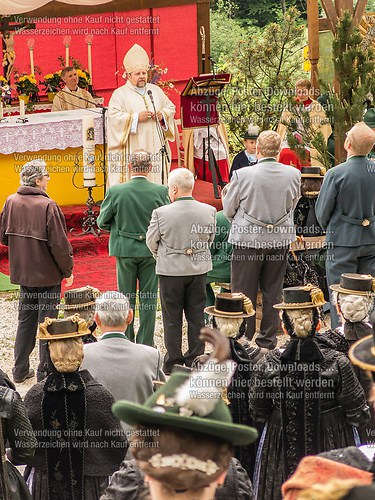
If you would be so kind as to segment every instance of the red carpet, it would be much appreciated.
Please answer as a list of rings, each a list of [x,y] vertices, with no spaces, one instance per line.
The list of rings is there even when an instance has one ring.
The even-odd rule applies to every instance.
[[[117,289],[116,274],[116,258],[108,256],[108,245],[109,233],[103,233],[98,237],[91,235],[77,236],[81,232],[81,228],[85,207],[81,206],[67,206],[62,208],[66,221],[70,241],[73,247],[74,261],[74,280],[73,287],[79,287],[87,285],[93,286],[102,291]],[[193,195],[197,200],[215,206],[218,211],[222,209],[221,199],[215,200],[212,184],[197,179]],[[0,272],[9,275],[9,268],[7,247],[0,245]]]

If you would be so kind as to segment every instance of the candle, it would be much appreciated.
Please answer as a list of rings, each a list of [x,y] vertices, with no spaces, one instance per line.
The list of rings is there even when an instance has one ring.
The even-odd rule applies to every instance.
[[[22,99],[19,100],[20,110],[20,118],[23,119],[25,118],[25,101]]]
[[[63,43],[65,46],[66,51],[65,52],[65,64],[67,68],[69,65],[69,50],[71,39],[71,37],[69,36],[65,36],[63,39]]]
[[[92,187],[96,186],[95,167],[95,148],[94,125],[94,116],[91,114],[82,117],[82,132],[83,154],[84,187]]]
[[[90,75],[90,82],[92,85],[92,46],[93,36],[92,34],[85,36],[85,40],[88,46],[88,71]]]
[[[27,45],[29,49],[30,57],[30,62],[31,74],[35,75],[34,62],[34,57],[33,53],[35,41],[34,39],[30,39],[27,41]]]
[[[0,102],[0,120],[3,119],[3,102]]]

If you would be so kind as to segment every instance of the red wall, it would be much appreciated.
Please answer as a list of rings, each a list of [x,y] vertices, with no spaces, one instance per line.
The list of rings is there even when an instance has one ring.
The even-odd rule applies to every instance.
[[[16,56],[15,67],[22,72],[30,70],[27,40],[31,38],[35,39],[34,56],[35,65],[42,69],[41,80],[45,74],[61,69],[57,57],[65,55],[64,36],[71,35],[70,55],[79,60],[87,68],[87,45],[84,38],[89,32],[94,35],[92,48],[93,70],[93,83],[98,95],[104,96],[106,105],[113,90],[125,83],[121,76],[123,72],[122,61],[127,50],[135,43],[141,44],[150,55],[153,43],[155,63],[169,70],[164,79],[177,80],[176,87],[181,91],[189,77],[196,75],[198,71],[197,50],[197,39],[196,4],[191,5],[133,11],[51,19],[42,19],[35,23],[37,33],[23,31],[15,36],[15,46]],[[168,95],[175,104],[179,115],[179,95],[172,90]],[[154,28],[154,35],[147,34],[146,30]],[[154,19],[153,24],[149,23],[151,15]]]

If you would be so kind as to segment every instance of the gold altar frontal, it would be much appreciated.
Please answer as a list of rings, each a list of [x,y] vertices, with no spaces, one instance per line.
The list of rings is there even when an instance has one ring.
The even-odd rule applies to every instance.
[[[83,123],[87,117],[92,118],[91,125],[95,140],[95,181],[98,186],[103,185],[104,181],[103,166],[103,124],[101,114],[96,109],[90,110],[80,109],[70,111],[27,114],[25,122],[20,122],[17,116],[9,116],[0,125],[0,162],[1,176],[0,207],[2,207],[7,197],[16,192],[20,185],[20,172],[25,164],[35,159],[43,159],[46,163],[50,178],[47,189],[48,195],[60,206],[84,204],[88,197],[88,191],[83,185]],[[103,200],[104,186],[93,188],[92,195],[95,201]]]
[[[67,148],[63,150],[58,149],[52,150],[43,150],[36,152],[14,153],[6,155],[0,153],[1,176],[0,207],[2,208],[6,200],[9,195],[15,193],[20,186],[20,179],[19,175],[23,165],[29,161],[39,158],[45,160],[47,164],[47,169],[50,175],[50,179],[47,189],[48,194],[59,206],[74,205],[78,204],[82,205],[86,202],[88,195],[87,188],[79,189],[73,186],[73,176],[75,172],[74,181],[77,186],[83,187],[82,147],[75,148]],[[95,166],[96,172],[96,181],[97,185],[102,185],[104,180],[103,172],[101,166],[103,146],[97,146]],[[93,197],[95,201],[102,200],[104,195],[104,187],[93,187]]]

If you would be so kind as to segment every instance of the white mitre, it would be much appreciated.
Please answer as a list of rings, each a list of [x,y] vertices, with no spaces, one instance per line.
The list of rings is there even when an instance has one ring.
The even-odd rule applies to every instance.
[[[148,55],[144,49],[138,44],[134,44],[129,50],[126,54],[123,60],[123,63],[125,70],[123,77],[126,77],[126,73],[131,73],[136,71],[145,70],[147,71],[149,68],[149,59]]]

